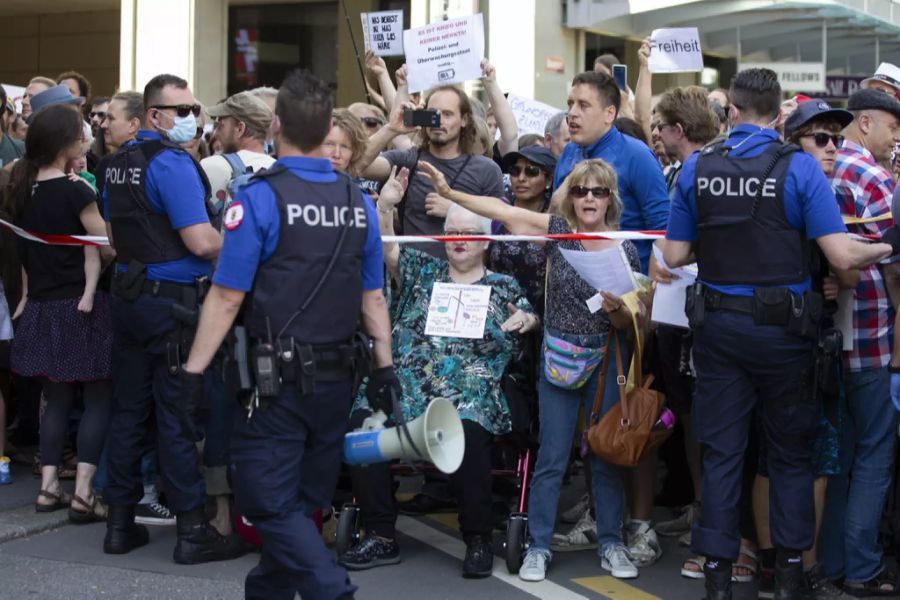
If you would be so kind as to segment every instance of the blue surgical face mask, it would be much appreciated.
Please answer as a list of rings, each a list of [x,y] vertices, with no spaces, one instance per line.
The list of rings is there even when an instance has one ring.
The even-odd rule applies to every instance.
[[[183,144],[193,140],[197,132],[197,125],[196,120],[192,113],[185,117],[180,117],[176,116],[173,121],[174,125],[172,129],[166,130],[167,135],[169,140],[178,144]]]

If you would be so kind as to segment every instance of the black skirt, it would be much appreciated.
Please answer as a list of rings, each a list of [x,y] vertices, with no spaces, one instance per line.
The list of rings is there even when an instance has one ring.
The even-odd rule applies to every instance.
[[[108,297],[105,293],[98,291],[95,295],[92,312],[88,313],[78,311],[79,297],[56,300],[43,300],[29,299],[15,329],[15,337],[12,342],[10,362],[12,371],[20,375],[30,377],[44,377],[56,382],[81,382],[111,379],[112,323]]]

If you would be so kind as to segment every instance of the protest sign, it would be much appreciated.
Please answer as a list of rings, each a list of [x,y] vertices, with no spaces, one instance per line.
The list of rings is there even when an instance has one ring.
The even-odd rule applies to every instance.
[[[425,333],[432,336],[483,339],[485,326],[490,306],[491,286],[434,282],[426,322]]]
[[[441,85],[463,82],[468,80],[480,78],[482,74],[480,64],[484,54],[484,28],[483,15],[479,13],[473,16],[444,21],[404,31],[404,45],[408,70],[408,86],[410,92],[419,92]]]
[[[648,64],[649,72],[654,73],[666,73],[695,72],[702,71],[704,67],[698,28],[668,28],[655,30],[651,33],[650,40],[651,51]]]
[[[364,41],[366,50],[370,50],[377,56],[398,56],[404,54],[403,45],[403,10],[361,13],[361,17]]]
[[[515,95],[510,93],[507,98],[512,111],[516,118],[519,134],[533,133],[538,134],[543,136],[546,123],[551,117],[562,110],[540,102]]]

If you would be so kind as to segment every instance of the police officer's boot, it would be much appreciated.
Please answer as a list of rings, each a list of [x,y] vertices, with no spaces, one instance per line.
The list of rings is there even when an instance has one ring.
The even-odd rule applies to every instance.
[[[707,559],[704,565],[706,595],[704,600],[732,600],[731,563],[730,561]]]
[[[778,549],[774,573],[775,583],[774,600],[801,600],[806,597],[807,585],[803,571],[801,555],[800,551],[793,551]]]
[[[181,564],[195,564],[214,561],[234,559],[246,553],[246,547],[238,536],[224,537],[206,521],[204,507],[193,510],[176,514],[177,543],[174,552],[174,562]]]
[[[111,554],[125,554],[136,548],[146,545],[149,541],[148,529],[143,525],[135,524],[135,505],[108,505],[107,528],[103,546],[104,553]]]

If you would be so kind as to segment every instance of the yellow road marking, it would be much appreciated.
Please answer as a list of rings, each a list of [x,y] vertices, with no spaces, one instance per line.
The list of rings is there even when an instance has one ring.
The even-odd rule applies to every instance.
[[[434,513],[426,515],[430,519],[436,521],[451,529],[456,530],[459,528],[458,513]]]
[[[597,593],[607,597],[613,600],[661,600],[657,596],[650,594],[639,589],[611,576],[597,576],[593,577],[575,578],[572,581]]]

